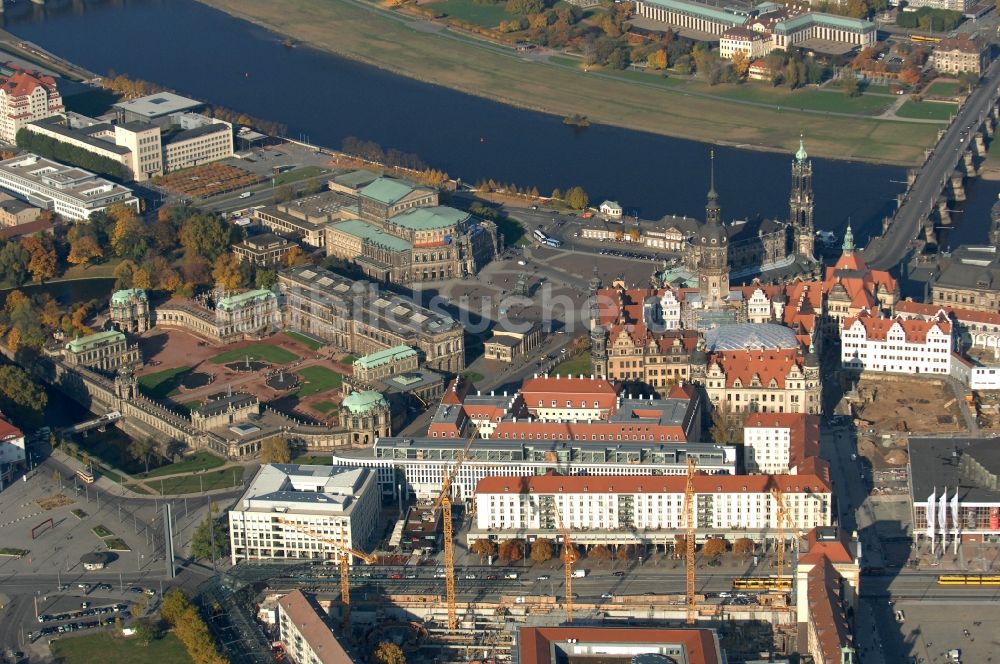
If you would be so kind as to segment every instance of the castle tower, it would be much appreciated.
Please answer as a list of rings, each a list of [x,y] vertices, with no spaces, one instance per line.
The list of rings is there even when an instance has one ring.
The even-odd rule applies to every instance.
[[[792,183],[790,197],[790,221],[793,227],[795,247],[795,253],[802,257],[814,259],[815,232],[813,215],[814,209],[814,199],[812,183],[812,165],[805,150],[803,141],[800,136],[800,145],[792,164]]]
[[[146,332],[150,327],[150,310],[148,297],[144,289],[132,288],[114,292],[110,300],[110,319],[115,328],[122,332],[132,334],[140,334]]]
[[[139,396],[137,379],[131,367],[122,365],[119,369],[115,377],[115,388],[116,396],[123,401],[133,401]]]
[[[598,293],[602,285],[595,266],[593,276],[589,284],[591,335],[591,357],[592,371],[595,376],[603,377],[608,375],[608,362],[607,341],[608,333],[605,327],[600,324],[600,308],[598,298]]]
[[[714,150],[711,154],[711,178],[706,207],[706,219],[695,240],[696,249],[698,253],[698,281],[702,304],[707,308],[718,308],[728,300],[729,291],[728,238],[727,232],[721,221],[721,209],[718,202],[718,195],[714,186]]]

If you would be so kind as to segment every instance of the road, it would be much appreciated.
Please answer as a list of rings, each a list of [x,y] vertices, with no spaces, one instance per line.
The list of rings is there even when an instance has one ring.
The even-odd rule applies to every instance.
[[[934,208],[945,183],[955,169],[958,156],[997,100],[1000,83],[1000,64],[995,60],[990,66],[984,78],[961,108],[919,173],[885,235],[873,241],[863,252],[864,261],[871,267],[879,269],[891,269],[904,260],[912,242],[919,235],[923,221]]]

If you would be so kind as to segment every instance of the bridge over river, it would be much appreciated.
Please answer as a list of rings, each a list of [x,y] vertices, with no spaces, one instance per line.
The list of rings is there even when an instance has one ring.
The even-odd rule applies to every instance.
[[[894,216],[886,220],[882,235],[874,237],[863,252],[864,261],[871,267],[879,269],[891,269],[906,259],[922,229],[928,227],[928,239],[933,238],[933,226],[929,221],[936,211],[947,223],[949,198],[960,198],[964,196],[962,185],[963,175],[973,176],[977,173],[973,157],[985,155],[985,140],[992,136],[998,115],[997,103],[1000,96],[1000,61],[993,61],[981,82],[971,94],[947,128],[941,131],[937,145],[929,151],[923,165],[909,175],[907,191],[899,195],[899,206]]]

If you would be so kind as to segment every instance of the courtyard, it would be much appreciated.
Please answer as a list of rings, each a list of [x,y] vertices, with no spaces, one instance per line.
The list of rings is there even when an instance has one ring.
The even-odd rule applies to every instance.
[[[237,342],[225,345],[215,345],[181,330],[159,328],[146,333],[139,341],[146,365],[136,371],[141,393],[184,413],[231,391],[254,394],[269,407],[301,420],[328,423],[336,423],[343,376],[352,370],[336,352],[303,335],[280,333],[263,340]]]

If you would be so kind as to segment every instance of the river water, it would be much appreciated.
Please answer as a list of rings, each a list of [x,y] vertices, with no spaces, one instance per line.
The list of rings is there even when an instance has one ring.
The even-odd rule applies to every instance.
[[[337,149],[345,136],[355,136],[419,155],[428,163],[468,182],[484,178],[538,187],[540,191],[582,185],[593,200],[616,199],[629,211],[648,219],[676,213],[702,218],[708,181],[709,145],[597,124],[580,131],[562,124],[561,118],[519,109],[402,77],[310,48],[285,48],[276,34],[190,0],[51,0],[45,9],[21,0],[3,18],[7,30],[102,75],[112,70],[158,83],[188,95],[289,125],[289,135]],[[841,232],[850,218],[861,240],[879,227],[904,179],[902,168],[820,159],[814,160],[817,228]],[[717,184],[725,219],[759,215],[786,219],[791,156],[723,147],[717,149]]]

